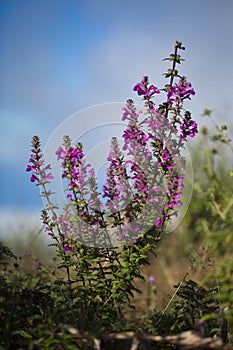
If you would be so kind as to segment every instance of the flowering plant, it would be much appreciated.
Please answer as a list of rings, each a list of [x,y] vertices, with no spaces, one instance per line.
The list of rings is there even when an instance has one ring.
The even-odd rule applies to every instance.
[[[154,252],[159,239],[167,222],[177,215],[178,208],[182,206],[181,197],[184,186],[185,159],[181,152],[188,137],[194,137],[197,132],[197,124],[191,117],[191,112],[184,110],[184,102],[196,93],[186,78],[179,75],[176,67],[182,60],[178,52],[184,49],[181,42],[176,42],[173,53],[166,60],[172,61],[172,68],[165,73],[165,78],[169,78],[169,83],[162,89],[150,84],[146,76],[132,88],[144,100],[145,114],[137,110],[133,101],[129,99],[123,109],[122,120],[128,122],[122,136],[124,142],[122,150],[116,138],[112,138],[110,151],[107,159],[109,163],[106,180],[102,193],[98,193],[98,187],[94,170],[86,161],[82,144],[73,145],[69,136],[64,136],[63,143],[56,152],[57,158],[61,162],[62,176],[67,182],[67,197],[69,201],[62,214],[57,214],[57,207],[51,201],[52,192],[46,187],[53,178],[50,165],[45,164],[39,138],[35,135],[32,140],[32,152],[27,170],[32,173],[30,180],[42,188],[41,195],[47,199],[47,205],[42,212],[42,220],[48,233],[54,241],[61,260],[60,268],[66,268],[71,300],[83,310],[83,317],[88,321],[110,316],[122,318],[122,305],[131,306],[130,298],[137,289],[134,284],[135,278],[142,278],[142,266],[148,262],[147,252]],[[153,99],[158,95],[165,93],[165,102],[157,106]]]

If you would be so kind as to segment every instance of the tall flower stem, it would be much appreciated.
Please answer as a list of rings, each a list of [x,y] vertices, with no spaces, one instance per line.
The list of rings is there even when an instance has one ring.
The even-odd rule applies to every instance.
[[[42,211],[42,218],[43,222],[50,226],[50,230],[53,230],[54,223],[57,229],[58,235],[61,241],[59,242],[58,238],[57,238],[56,234],[53,234],[53,237],[57,242],[62,244],[61,253],[66,266],[67,279],[69,286],[71,298],[72,298],[72,286],[70,270],[68,265],[69,259],[64,248],[65,244],[64,243],[64,235],[61,230],[58,222],[58,218],[54,208],[56,208],[50,199],[51,192],[47,190],[46,185],[54,177],[48,171],[51,167],[48,165],[44,167],[44,163],[45,163],[41,149],[41,144],[40,140],[38,136],[34,136],[32,140],[32,152],[31,156],[29,160],[29,164],[26,170],[34,172],[31,178],[32,183],[36,181],[38,185],[42,187],[41,195],[46,198],[47,203],[48,203],[45,211]],[[52,214],[52,225],[49,221],[46,212],[48,209]]]
[[[170,77],[169,88],[172,88],[175,76],[179,75],[178,74],[178,72],[175,68],[177,63],[180,63],[181,59],[179,54],[178,56],[178,49],[185,50],[185,47],[183,47],[181,42],[177,41],[176,42],[174,48],[174,53],[170,55],[171,56],[167,59],[173,62],[172,64],[172,68],[170,70],[169,68],[167,72],[165,75],[166,78]],[[166,106],[165,117],[168,118],[168,115],[171,105],[169,102],[168,97],[167,99]],[[166,58],[165,60],[167,60]]]

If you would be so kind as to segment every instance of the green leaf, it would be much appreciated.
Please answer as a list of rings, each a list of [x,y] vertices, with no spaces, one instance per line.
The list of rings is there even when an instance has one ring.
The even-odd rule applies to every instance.
[[[6,246],[0,246],[0,255],[3,254],[8,255],[6,256],[12,257],[16,259],[17,259],[17,256]]]
[[[30,334],[23,330],[18,330],[12,333],[15,335],[19,335],[23,337],[24,338],[28,339],[32,339],[32,336]]]

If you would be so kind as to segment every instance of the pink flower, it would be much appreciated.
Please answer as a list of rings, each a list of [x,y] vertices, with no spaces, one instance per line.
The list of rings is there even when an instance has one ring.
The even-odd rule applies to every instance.
[[[178,102],[182,102],[185,99],[191,99],[190,96],[191,95],[195,95],[195,90],[191,87],[191,83],[187,81],[185,77],[182,77],[178,83],[173,86],[169,89],[167,94],[168,100],[169,103],[172,104],[175,102],[180,103]]]
[[[159,227],[161,227],[163,224],[161,220],[159,219],[158,218],[155,222],[155,225]]]
[[[141,81],[141,82],[136,84],[133,89],[135,91],[136,91],[139,96],[144,95],[144,97],[149,98],[153,96],[155,94],[159,94],[160,92],[160,90],[156,87],[154,85],[150,85],[148,88],[149,81],[147,76],[144,76]]]
[[[151,284],[155,283],[155,280],[153,276],[150,276],[148,280],[149,283]]]
[[[181,198],[181,193],[176,193],[171,197],[176,200]]]
[[[67,153],[65,149],[66,148],[64,148],[60,146],[55,153],[57,156],[58,161],[60,159],[65,159],[66,155],[67,157]]]
[[[151,85],[147,91],[145,95],[145,97],[150,97],[155,94],[160,94],[160,90],[156,87],[153,85]]]
[[[107,173],[106,183],[103,187],[103,193],[102,198],[108,198],[105,204],[112,210],[116,211],[119,205],[121,205],[126,202],[129,195],[129,191],[130,187],[128,181],[126,165],[124,161],[124,157],[119,147],[116,137],[113,137],[112,139],[110,151],[107,159],[110,163]]]
[[[44,163],[44,160],[43,155],[40,148],[40,140],[38,136],[34,136],[32,140],[32,153],[30,158],[29,159],[29,163],[26,169],[27,172],[32,172],[30,179],[31,182],[38,182],[39,184],[43,184],[48,180],[53,179],[52,173],[46,173],[48,172],[46,171],[51,169],[51,165],[49,163],[47,166],[43,167]]]
[[[32,182],[39,181],[39,178],[33,174],[30,178],[31,183]]]
[[[137,92],[139,96],[144,95],[146,94],[147,90],[145,86],[141,83],[137,83],[134,87],[133,90]]]
[[[68,244],[64,245],[64,251],[66,252],[70,251],[73,251],[72,247]]]
[[[141,112],[140,110],[137,114],[133,101],[134,100],[128,99],[126,103],[126,106],[122,108],[123,112],[122,119],[123,121],[128,120],[138,120],[139,116]]]
[[[198,126],[196,122],[191,119],[191,113],[188,111],[186,111],[183,119],[180,126],[181,133],[181,137],[182,141],[186,141],[187,140],[187,136],[194,137],[198,131]]]
[[[168,208],[173,208],[175,206],[175,202],[169,202],[167,205]]]

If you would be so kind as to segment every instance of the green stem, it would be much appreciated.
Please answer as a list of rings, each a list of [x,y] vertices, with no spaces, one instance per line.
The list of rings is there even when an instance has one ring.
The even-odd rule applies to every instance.
[[[170,79],[170,82],[169,85],[171,89],[172,87],[175,75],[174,72],[175,74],[175,69],[177,61],[177,57],[178,47],[179,49],[178,45],[175,45],[174,50],[174,55],[172,67]],[[168,101],[168,97],[167,99],[166,108],[165,117],[168,118],[168,114],[171,106],[169,102]]]
[[[57,219],[57,215],[54,209],[54,206],[49,197],[46,187],[44,183],[42,183],[42,186],[44,194],[48,203],[48,209],[52,212],[53,218],[52,216],[53,221],[55,221],[59,236],[61,238],[62,250],[62,255],[63,261],[67,264],[69,260],[69,259],[65,250],[64,249],[65,244],[64,241],[64,236],[60,229]],[[68,281],[70,291],[71,299],[73,299],[72,292],[72,286],[70,271],[69,266],[66,266],[67,281]],[[59,243],[57,239],[56,237],[57,242]]]
[[[184,282],[186,278],[189,274],[187,271],[183,278],[181,282],[177,288],[169,301],[165,307],[165,308],[162,313],[157,322],[158,323],[159,323],[168,309],[170,305],[174,299]]]

